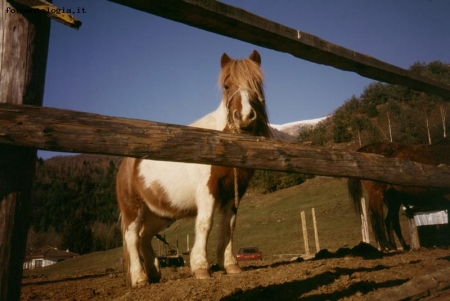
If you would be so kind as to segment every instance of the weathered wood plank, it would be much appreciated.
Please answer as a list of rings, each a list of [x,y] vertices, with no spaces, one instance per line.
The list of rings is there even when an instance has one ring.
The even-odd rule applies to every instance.
[[[0,300],[20,300],[20,293],[24,258],[27,235],[30,218],[32,180],[34,175],[36,160],[36,149],[9,145],[0,145]],[[42,104],[50,26],[50,20],[42,14],[31,14],[25,17],[19,13],[7,13],[6,8],[15,5],[5,0],[0,0],[0,103],[29,104],[38,105]]]
[[[217,1],[207,0],[109,0],[126,6],[209,31],[271,49],[292,54],[297,57],[313,62],[330,66],[343,70],[355,72],[363,76],[388,83],[401,85],[415,90],[442,96],[446,101],[450,101],[450,86],[425,77],[420,76],[409,71],[368,56],[329,42],[313,35],[279,24],[243,10]]]
[[[196,128],[123,118],[49,108],[0,104],[0,143],[23,146],[55,151],[91,153],[153,159],[157,160],[220,165],[273,170],[341,177],[353,177],[388,182],[400,185],[418,185],[434,187],[450,187],[450,167],[445,165],[436,167],[398,159],[391,159],[373,154],[343,151],[305,146],[295,143]]]

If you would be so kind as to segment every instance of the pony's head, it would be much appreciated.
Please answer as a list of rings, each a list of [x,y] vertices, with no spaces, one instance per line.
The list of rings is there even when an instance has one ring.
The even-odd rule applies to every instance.
[[[224,53],[221,58],[221,72],[219,78],[219,83],[223,89],[223,104],[226,108],[228,113],[226,130],[230,131],[254,135],[270,136],[270,132],[268,124],[268,117],[266,109],[263,85],[263,75],[260,67],[261,63],[261,58],[258,52],[254,50],[248,59],[237,60],[233,59]]]

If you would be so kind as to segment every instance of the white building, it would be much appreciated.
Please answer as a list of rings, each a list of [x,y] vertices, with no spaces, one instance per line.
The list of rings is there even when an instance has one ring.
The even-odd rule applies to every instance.
[[[55,247],[51,246],[46,246],[35,250],[29,254],[26,255],[23,265],[23,269],[32,269],[41,267],[45,267],[65,260],[79,256],[79,254],[67,251],[59,250]]]

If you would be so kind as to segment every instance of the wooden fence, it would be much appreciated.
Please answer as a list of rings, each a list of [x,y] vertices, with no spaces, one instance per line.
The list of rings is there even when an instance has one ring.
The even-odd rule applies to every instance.
[[[433,167],[396,159],[388,159],[381,156],[303,147],[298,144],[171,125],[69,111],[19,105],[42,105],[49,32],[49,21],[42,14],[32,14],[25,16],[17,14],[2,14],[0,21],[0,103],[9,103],[0,106],[0,227],[0,300],[20,300],[20,288],[30,208],[30,194],[36,154],[36,148],[56,151],[83,152],[139,157],[163,160],[202,163],[300,172],[334,176],[356,177],[391,182],[405,185],[450,186],[450,171],[448,166]],[[319,38],[265,19],[240,9],[211,0],[111,0],[117,3],[268,48],[288,53],[303,59],[357,73],[363,76],[389,83],[402,85],[416,90],[438,95],[450,101],[450,86],[414,74],[408,71],[328,42]],[[0,0],[0,8],[40,4],[41,0],[18,1]]]
[[[339,177],[353,177],[388,182],[401,185],[417,185],[435,187],[450,187],[450,166],[431,166],[396,158],[387,158],[380,155],[306,146],[301,144],[245,135],[240,135],[178,125],[167,124],[58,109],[32,106],[0,104],[0,144],[17,145],[55,151],[91,153],[153,159],[157,160],[220,165],[259,169],[283,171]]]

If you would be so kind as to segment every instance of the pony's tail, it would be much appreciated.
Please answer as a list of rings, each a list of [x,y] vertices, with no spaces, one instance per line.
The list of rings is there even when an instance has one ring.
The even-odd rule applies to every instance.
[[[360,215],[362,210],[360,201],[363,194],[361,181],[358,179],[349,178],[351,179],[348,179],[348,192],[351,199],[353,203],[353,206],[356,212]]]

